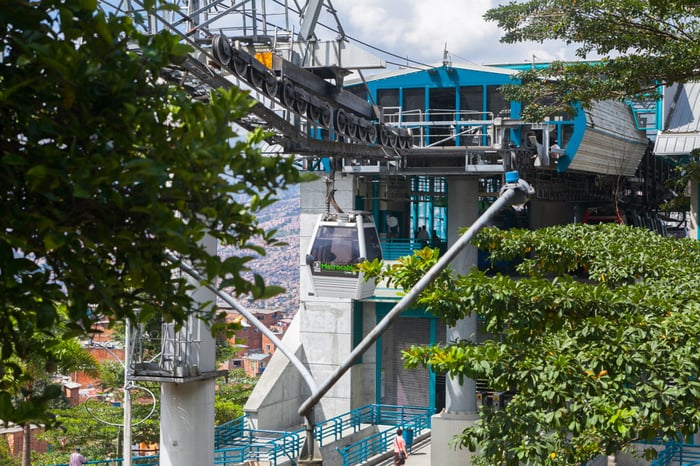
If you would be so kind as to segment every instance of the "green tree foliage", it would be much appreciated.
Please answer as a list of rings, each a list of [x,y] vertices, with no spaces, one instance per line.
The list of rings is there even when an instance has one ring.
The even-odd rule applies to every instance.
[[[120,445],[122,432],[119,426],[123,421],[122,399],[123,369],[119,364],[110,362],[101,364],[100,378],[113,381],[112,391],[73,407],[63,406],[51,408],[51,413],[58,427],[44,432],[40,437],[51,445],[51,451],[44,454],[34,454],[33,460],[39,464],[54,464],[65,463],[70,452],[77,446],[81,447],[83,453],[90,459],[120,458],[123,454]],[[246,376],[242,370],[230,371],[227,383],[218,379],[215,397],[215,417],[217,425],[236,419],[243,415],[243,407],[254,387],[256,380]],[[157,406],[151,414],[153,405],[152,397],[143,389],[132,389],[132,420],[135,425],[132,429],[133,442],[144,442],[148,444],[158,444],[160,435],[160,412]],[[156,396],[156,403],[159,403],[159,392],[157,384],[142,384]],[[0,447],[0,459],[3,451]]]
[[[123,411],[120,405],[112,404],[117,399],[107,399],[101,400],[94,398],[84,404],[52,411],[61,427],[57,429],[48,430],[41,434],[41,439],[47,441],[51,446],[51,451],[44,454],[34,454],[36,464],[64,464],[75,447],[80,447],[84,455],[89,459],[122,458],[121,440],[123,433],[119,426],[123,421]],[[134,443],[144,442],[156,445],[159,441],[159,414],[157,406],[152,416],[143,421],[151,411],[153,405],[149,396],[135,399],[132,408],[133,421],[132,438]],[[136,390],[132,394],[136,396],[144,393]]]
[[[478,447],[484,464],[578,464],[601,454],[612,454],[635,442],[659,437],[667,441],[694,433],[700,424],[700,381],[697,376],[700,365],[700,294],[697,278],[700,274],[700,242],[662,237],[646,230],[613,224],[589,225],[576,224],[533,231],[486,229],[474,241],[492,260],[516,262],[517,277],[474,270],[462,277],[446,272],[420,296],[418,303],[450,323],[477,312],[486,338],[482,345],[464,341],[433,347],[413,347],[404,354],[408,366],[426,365],[438,372],[485,381],[495,390],[516,392],[506,409],[481,408],[479,424],[464,431],[455,441],[460,447]],[[436,252],[425,250],[383,273],[407,290],[437,258]]]
[[[2,436],[0,439],[0,464],[8,466],[19,466],[20,460],[12,455],[10,452],[9,446],[6,437]]]
[[[8,392],[15,394],[12,400],[14,409],[25,419],[24,424],[22,459],[22,465],[27,466],[31,464],[31,420],[53,423],[55,419],[45,411],[50,407],[65,401],[60,380],[56,381],[53,376],[64,373],[70,373],[78,370],[93,376],[97,375],[96,362],[92,356],[84,349],[76,338],[61,340],[56,340],[49,338],[44,342],[50,346],[46,352],[40,351],[34,352],[22,359],[16,358],[11,358],[10,370],[7,379],[9,388]],[[22,368],[20,372],[15,368]],[[18,377],[11,377],[14,373]],[[36,340],[41,341],[41,337]]]
[[[227,422],[240,417],[244,414],[243,408],[255,385],[257,379],[248,377],[242,369],[231,370],[225,381],[218,379],[215,401],[215,417],[217,425]]]
[[[523,86],[507,86],[507,97],[524,103],[524,117],[531,121],[541,121],[543,116],[571,112],[571,104],[580,103],[587,107],[592,101],[602,99],[619,99],[640,94],[654,93],[658,85],[686,82],[698,78],[697,64],[700,59],[700,8],[695,1],[593,0],[529,0],[521,2],[511,2],[487,11],[484,19],[496,22],[505,32],[501,40],[506,43],[553,40],[576,45],[576,55],[583,60],[593,55],[595,63],[572,63],[556,62],[546,69],[522,72]]]
[[[275,287],[266,287],[258,275],[246,279],[246,262],[275,243],[274,232],[263,231],[254,215],[274,200],[275,193],[298,179],[290,158],[264,157],[253,145],[265,136],[260,130],[243,139],[236,136],[230,123],[246,115],[253,102],[239,89],[213,91],[208,102],[194,101],[183,90],[158,79],[162,68],[189,51],[167,32],[144,36],[130,18],[114,16],[97,9],[96,0],[21,0],[2,3],[0,19],[0,203],[0,345],[0,419],[18,422],[36,418],[15,407],[16,379],[28,376],[16,361],[38,353],[51,361],[53,342],[86,332],[98,316],[120,321],[129,316],[136,324],[160,315],[164,320],[181,322],[194,307],[187,282],[165,256],[167,250],[190,260],[207,280],[223,277],[221,286],[234,288],[237,293],[265,297],[280,291]],[[206,233],[241,250],[240,255],[223,260],[206,252],[200,242]],[[63,331],[56,331],[61,303],[66,307],[67,323]]]

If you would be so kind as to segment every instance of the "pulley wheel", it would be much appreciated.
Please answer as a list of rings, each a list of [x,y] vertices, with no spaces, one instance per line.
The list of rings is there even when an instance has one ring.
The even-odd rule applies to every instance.
[[[293,84],[289,81],[285,80],[283,83],[282,88],[281,98],[282,102],[287,108],[292,109],[294,105],[296,94]]]
[[[249,69],[249,81],[253,87],[259,90],[263,90],[263,84],[265,80],[263,74],[251,67]]]
[[[373,144],[376,142],[377,138],[377,134],[378,134],[376,126],[372,125],[370,125],[367,129],[366,143]]]
[[[332,118],[332,108],[327,102],[323,102],[320,111],[321,112],[320,117],[320,123],[323,127],[327,128],[331,128]]]
[[[347,126],[348,126],[347,115],[345,111],[341,107],[336,111],[335,118],[335,128],[339,133],[346,134]]]
[[[245,78],[247,74],[248,65],[243,58],[239,55],[235,55],[232,60],[233,64],[233,69],[236,75],[241,78]]]
[[[393,128],[388,130],[389,132],[389,146],[393,148],[397,148],[398,146],[398,134]]]
[[[348,136],[352,138],[356,138],[358,126],[355,122],[351,122],[349,121],[347,125],[346,132]]]
[[[361,122],[359,126],[358,124],[357,133],[357,138],[363,142],[369,142],[367,139],[368,132],[368,128],[367,126],[363,126]]]
[[[309,104],[307,112],[307,115],[309,119],[315,122],[319,121],[321,117],[321,107],[320,109],[317,105]]]
[[[265,78],[263,88],[265,94],[272,98],[276,96],[278,88],[278,82],[276,77],[272,74],[268,74]]]
[[[232,58],[232,49],[230,44],[227,39],[223,36],[218,34],[213,36],[212,41],[212,48],[215,56],[218,61],[224,66],[228,66]]]
[[[305,115],[307,110],[308,104],[308,102],[301,97],[303,96],[297,95],[297,97],[295,100],[295,107],[298,113],[302,115]]]
[[[379,132],[379,140],[381,145],[384,146],[388,146],[390,141],[390,136],[389,131],[387,127],[383,125],[381,125]]]

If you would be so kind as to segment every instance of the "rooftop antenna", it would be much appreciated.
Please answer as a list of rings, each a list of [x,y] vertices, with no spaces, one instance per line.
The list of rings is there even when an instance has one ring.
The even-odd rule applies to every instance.
[[[443,55],[443,66],[446,67],[451,66],[451,61],[450,61],[447,47],[447,43],[445,43],[445,45]]]

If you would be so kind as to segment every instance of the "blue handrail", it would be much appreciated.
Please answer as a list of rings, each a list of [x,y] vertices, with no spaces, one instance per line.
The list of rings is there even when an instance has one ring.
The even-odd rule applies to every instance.
[[[432,408],[404,406],[378,405],[372,405],[375,410],[374,424],[389,425],[390,427],[343,448],[336,448],[343,459],[343,466],[348,466],[366,462],[372,457],[390,451],[393,444],[394,434],[396,425],[405,430],[411,430],[414,436],[420,436],[426,430],[431,429],[431,420],[434,412]]]
[[[407,238],[393,238],[380,241],[381,243],[382,253],[384,260],[395,260],[401,257],[408,256],[412,256],[415,251],[431,245],[429,241],[424,241],[414,240]],[[432,247],[441,247],[437,244]]]
[[[370,404],[319,423],[314,427],[314,436],[320,445],[331,443],[341,439],[345,435],[358,432],[366,425],[384,425],[390,427],[381,432],[340,450],[345,465],[358,464],[350,462],[355,458],[367,458],[385,452],[393,439],[394,426],[413,429],[416,435],[420,435],[424,429],[430,429],[430,420],[434,410],[430,408],[414,406],[380,405]],[[214,464],[218,466],[231,466],[250,461],[259,461],[268,462],[271,466],[298,457],[304,442],[304,429],[291,432],[253,429],[247,427],[249,418],[244,416],[217,426],[215,430],[215,443]],[[144,457],[133,457],[132,464],[142,466],[157,466],[159,462],[159,455]],[[85,464],[101,466],[122,466],[123,462],[122,458],[106,460],[92,461]],[[65,463],[53,466],[67,466]]]
[[[132,458],[132,465],[145,466],[159,466],[159,455],[151,455],[153,456],[137,457]],[[123,462],[123,458],[115,458],[117,459],[93,460],[89,461],[83,464],[87,465],[108,466],[122,466]],[[68,466],[68,463],[60,463],[52,466]]]
[[[677,464],[681,466],[696,466],[700,465],[700,445],[694,444],[687,444],[676,442],[669,442],[665,444],[665,449],[660,452],[655,460],[650,463],[650,466],[668,466],[672,464]]]

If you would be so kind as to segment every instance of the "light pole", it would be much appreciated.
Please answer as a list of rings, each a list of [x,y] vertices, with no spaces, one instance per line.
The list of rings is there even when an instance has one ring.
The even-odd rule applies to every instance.
[[[115,425],[121,429],[123,428],[122,447],[122,466],[132,466],[132,456],[131,445],[132,441],[131,432],[132,425],[130,388],[132,388],[129,381],[128,372],[131,362],[130,346],[131,342],[131,330],[130,321],[127,317],[125,324],[125,335],[124,362],[107,346],[101,343],[93,343],[94,345],[103,349],[115,359],[122,367],[124,372],[123,387],[123,401],[122,405],[123,411],[123,419],[122,424],[114,424],[98,418],[92,412],[91,415],[101,422],[110,425]]]
[[[131,337],[131,332],[130,319],[126,318],[125,325],[125,341],[124,362],[123,409],[123,425],[122,466],[132,466],[132,456],[131,445],[132,441],[131,432],[132,423],[131,410],[131,401],[129,380],[128,375],[128,371],[131,364],[131,353],[130,349]]]

